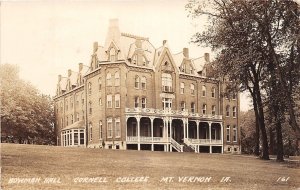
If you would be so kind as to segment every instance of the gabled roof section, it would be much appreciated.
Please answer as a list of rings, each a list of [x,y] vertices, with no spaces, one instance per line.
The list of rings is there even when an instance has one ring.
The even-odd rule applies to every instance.
[[[205,57],[203,56],[201,57],[197,57],[199,58],[192,59],[192,63],[193,63],[196,70],[196,72],[202,71],[205,65],[205,64],[209,63],[205,60]]]

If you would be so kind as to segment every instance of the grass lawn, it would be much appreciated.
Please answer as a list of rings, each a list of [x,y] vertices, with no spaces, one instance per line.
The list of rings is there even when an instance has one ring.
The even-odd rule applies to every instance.
[[[251,156],[211,154],[179,153],[175,152],[171,153],[162,152],[109,150],[80,148],[68,148],[48,146],[8,144],[1,144],[1,165],[2,169],[1,186],[4,189],[260,189],[300,189],[300,172],[299,167],[295,167],[295,164],[285,163],[278,163],[272,160],[268,161],[264,161]],[[48,179],[53,178],[53,183],[43,183]],[[223,177],[229,177],[226,182],[220,182]],[[31,178],[41,178],[35,181]]]

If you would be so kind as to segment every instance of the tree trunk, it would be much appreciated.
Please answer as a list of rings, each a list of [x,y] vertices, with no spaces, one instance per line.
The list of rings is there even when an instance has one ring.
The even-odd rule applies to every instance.
[[[259,126],[258,115],[258,111],[256,101],[256,97],[253,97],[253,104],[255,116],[255,140],[254,155],[258,156],[260,155],[259,151],[260,143],[260,135]]]
[[[283,156],[283,147],[282,132],[282,128],[281,123],[280,121],[276,121],[276,126],[277,142],[277,161],[282,162],[284,161]]]
[[[269,134],[270,140],[269,139],[270,143],[269,150],[269,154],[272,155],[274,154],[274,137],[272,128],[270,126],[269,130]]]

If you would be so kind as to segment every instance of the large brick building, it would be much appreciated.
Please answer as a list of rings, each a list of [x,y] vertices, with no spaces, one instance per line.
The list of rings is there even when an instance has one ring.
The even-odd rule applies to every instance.
[[[210,69],[209,54],[194,59],[189,57],[189,50],[184,47],[182,53],[172,54],[165,39],[161,47],[156,48],[150,43],[148,38],[120,32],[117,20],[111,20],[104,46],[99,46],[97,41],[94,45],[90,65],[85,65],[80,62],[78,71],[69,70],[66,77],[59,76],[55,101],[56,127],[58,145],[65,146],[83,146],[97,148],[151,150],[172,151],[219,152],[240,152],[239,101],[238,94],[232,93],[224,93],[226,88],[224,81],[210,77]]]

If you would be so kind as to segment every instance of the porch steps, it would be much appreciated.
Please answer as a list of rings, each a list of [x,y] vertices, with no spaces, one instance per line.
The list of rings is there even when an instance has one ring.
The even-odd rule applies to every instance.
[[[182,143],[183,147],[183,152],[193,152],[194,154],[195,150],[196,149],[194,149],[186,144],[187,143]]]

